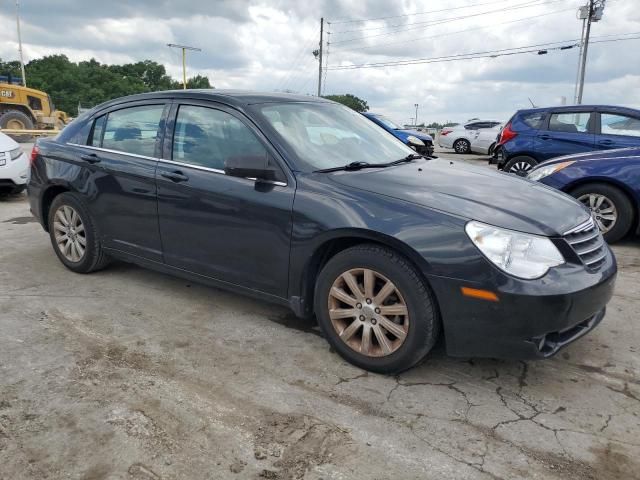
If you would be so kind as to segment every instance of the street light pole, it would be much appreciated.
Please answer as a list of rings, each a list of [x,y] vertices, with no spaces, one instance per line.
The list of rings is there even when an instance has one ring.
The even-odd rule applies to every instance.
[[[582,16],[586,22],[586,29],[583,24],[584,37],[581,43],[581,57],[579,67],[579,78],[576,90],[576,104],[581,104],[583,95],[587,56],[590,36],[591,27],[591,23],[601,21],[606,1],[607,0],[589,0],[589,3],[580,9],[581,15]],[[581,13],[585,11],[585,16]]]
[[[183,89],[186,89],[187,82],[186,71],[186,50],[201,52],[200,48],[182,45],[174,44],[167,44],[168,47],[175,48],[179,48],[182,50],[183,84]]]
[[[415,108],[415,122],[414,124],[417,128],[418,120],[418,110],[419,104],[415,103],[417,104],[414,104]]]

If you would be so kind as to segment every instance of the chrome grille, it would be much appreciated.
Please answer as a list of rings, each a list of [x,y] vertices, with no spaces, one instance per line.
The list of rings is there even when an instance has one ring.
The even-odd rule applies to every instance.
[[[585,266],[592,270],[596,270],[604,263],[607,253],[606,245],[600,232],[593,219],[589,219],[588,221],[573,229],[564,235],[565,240],[569,243]]]

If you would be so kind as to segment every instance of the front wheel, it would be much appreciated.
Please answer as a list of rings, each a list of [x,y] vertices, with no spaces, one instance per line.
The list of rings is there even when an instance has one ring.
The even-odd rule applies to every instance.
[[[613,243],[623,238],[628,233],[632,226],[634,215],[633,207],[631,202],[624,192],[613,186],[599,183],[584,184],[571,191],[571,195],[580,201],[589,209],[605,240],[609,243]]]
[[[397,373],[413,366],[426,356],[438,338],[440,325],[435,300],[430,289],[415,269],[405,258],[388,248],[371,244],[365,244],[350,248],[339,253],[328,262],[319,274],[315,294],[315,310],[319,324],[332,347],[349,362],[364,369],[379,373]]]
[[[530,157],[522,156],[516,156],[507,162],[503,170],[506,172],[514,174],[525,177],[538,163],[536,160]]]
[[[54,198],[49,211],[48,225],[52,246],[57,256],[64,265],[71,270],[78,273],[88,273],[101,269],[108,263],[108,259],[102,247],[95,223],[88,210],[82,201],[76,194],[65,192]]]

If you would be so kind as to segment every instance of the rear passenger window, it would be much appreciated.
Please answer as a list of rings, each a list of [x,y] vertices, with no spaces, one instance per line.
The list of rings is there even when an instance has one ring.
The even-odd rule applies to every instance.
[[[123,152],[152,157],[155,153],[155,146],[165,105],[149,105],[145,106],[132,107],[110,112],[107,117],[102,142],[102,147]]]
[[[540,112],[533,113],[523,114],[521,118],[524,123],[533,129],[541,129],[545,114]]]
[[[615,114],[601,113],[601,133],[608,135],[615,135],[640,137],[640,119],[635,118],[622,115]]]
[[[569,133],[585,133],[589,131],[591,114],[588,112],[582,112],[580,113],[556,113],[551,115],[549,123],[549,130],[553,131]]]
[[[172,156],[173,160],[219,170],[223,170],[227,159],[233,156],[259,156],[267,159],[267,151],[250,129],[239,120],[233,116],[220,110],[204,107],[186,105],[179,108],[175,129]]]

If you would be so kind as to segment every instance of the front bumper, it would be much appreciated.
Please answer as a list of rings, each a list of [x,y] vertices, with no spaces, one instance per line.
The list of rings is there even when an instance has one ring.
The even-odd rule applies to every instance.
[[[434,147],[432,143],[425,143],[425,145],[423,146],[416,146],[415,149],[418,154],[425,156],[432,156],[434,152]]]
[[[603,319],[607,305],[613,294],[617,270],[613,254],[609,251],[605,264],[595,274],[573,267],[566,267],[566,274],[561,270],[535,281],[516,280],[510,276],[507,283],[498,286],[476,285],[475,288],[485,288],[496,292],[499,302],[493,302],[467,297],[461,294],[461,286],[474,286],[461,280],[437,277],[430,278],[430,282],[437,296],[444,327],[447,350],[450,355],[456,356],[531,359],[551,357],[566,346],[594,329]]]

